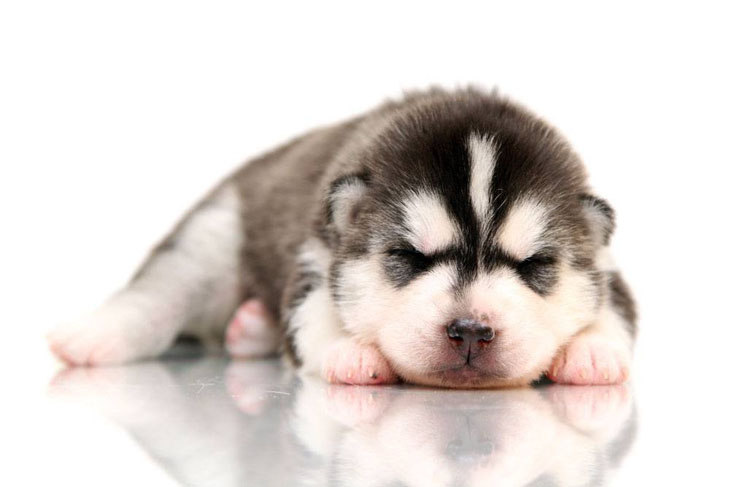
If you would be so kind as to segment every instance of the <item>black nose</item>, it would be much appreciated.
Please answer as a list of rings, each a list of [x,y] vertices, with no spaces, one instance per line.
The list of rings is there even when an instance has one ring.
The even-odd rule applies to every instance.
[[[495,331],[484,323],[473,319],[457,319],[450,323],[446,329],[449,340],[456,349],[464,353],[469,353],[470,349],[473,352],[477,350],[479,346],[484,346],[491,342],[495,337]]]

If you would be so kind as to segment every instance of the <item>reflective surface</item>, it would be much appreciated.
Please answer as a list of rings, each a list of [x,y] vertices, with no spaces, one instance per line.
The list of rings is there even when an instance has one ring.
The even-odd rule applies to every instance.
[[[59,372],[47,389],[52,402],[93,409],[128,433],[153,463],[162,468],[173,481],[172,485],[217,486],[306,486],[343,485],[366,486],[545,486],[614,485],[614,475],[632,446],[638,425],[630,387],[577,387],[549,386],[527,389],[487,391],[459,391],[405,387],[360,387],[334,386],[310,377],[300,377],[276,361],[230,362],[222,358],[205,357],[164,360],[117,368],[71,369]]]

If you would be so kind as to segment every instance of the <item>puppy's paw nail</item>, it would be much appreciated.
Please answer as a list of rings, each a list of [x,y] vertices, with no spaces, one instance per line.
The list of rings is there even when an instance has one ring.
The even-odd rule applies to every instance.
[[[371,368],[369,369],[368,370],[368,376],[373,379],[376,379],[378,376],[376,372]]]

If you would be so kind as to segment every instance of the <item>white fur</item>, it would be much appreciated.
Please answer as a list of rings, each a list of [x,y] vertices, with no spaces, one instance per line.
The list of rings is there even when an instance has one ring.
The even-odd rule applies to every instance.
[[[474,133],[469,136],[468,143],[468,147],[471,159],[471,173],[470,194],[475,211],[482,221],[487,220],[490,210],[490,188],[496,162],[496,149],[492,139]]]
[[[595,261],[596,261],[596,268],[601,271],[606,272],[610,272],[617,271],[618,268],[614,260],[611,252],[609,246],[603,246],[598,250]]]
[[[631,357],[632,340],[624,320],[613,308],[609,303],[604,303],[593,323],[572,337],[565,347],[556,355],[550,368],[550,375],[552,379],[560,383],[569,384],[612,384],[624,382],[629,376]]]
[[[595,298],[589,277],[563,266],[559,269],[559,280],[550,296],[542,297],[530,290],[513,270],[505,268],[478,277],[465,291],[463,300],[454,295],[452,287],[458,272],[451,264],[441,264],[399,290],[389,284],[384,274],[381,258],[376,255],[347,262],[341,267],[342,300],[339,309],[345,329],[363,343],[376,343],[399,374],[413,381],[423,380],[425,375],[442,366],[442,350],[447,346],[444,329],[449,321],[462,316],[482,316],[496,329],[498,338],[494,345],[498,363],[508,374],[509,383],[526,383],[535,379],[548,368],[555,353],[571,336],[595,321]]]
[[[557,269],[558,281],[548,295],[540,296],[530,289],[512,268],[504,267],[486,272],[482,270],[474,281],[458,296],[452,290],[458,277],[456,268],[451,264],[439,264],[401,288],[394,287],[385,276],[382,255],[376,253],[364,258],[347,261],[340,268],[340,300],[338,309],[345,331],[359,342],[376,344],[398,374],[411,381],[433,383],[433,372],[444,366],[444,348],[448,349],[444,326],[452,320],[466,316],[480,316],[497,331],[497,338],[491,346],[495,365],[504,376],[500,384],[527,384],[549,369],[555,354],[578,333],[589,328],[605,325],[620,335],[625,334],[623,324],[611,320],[611,314],[598,316],[597,296],[591,277],[562,262]],[[541,248],[548,223],[547,209],[535,200],[526,199],[517,203],[508,216],[498,235],[500,244],[517,258],[526,258]],[[457,231],[437,198],[407,199],[412,210],[407,221],[412,228],[426,228],[434,221],[439,221],[450,231],[442,233],[444,243],[457,237],[451,233]],[[605,336],[605,340],[629,343],[629,338]],[[428,219],[423,213],[428,209],[432,214]]]
[[[113,296],[101,307],[90,316],[62,326],[51,332],[49,339],[52,349],[65,360],[77,364],[117,363],[158,354],[165,350],[180,331],[192,331],[203,335],[220,331],[212,328],[223,326],[237,304],[238,258],[243,233],[240,222],[240,198],[234,186],[227,185],[220,187],[205,205],[195,211],[183,225],[171,250],[156,254],[146,266],[142,274]]]
[[[324,349],[344,336],[339,318],[334,307],[327,283],[328,270],[331,259],[331,253],[319,239],[309,239],[300,248],[298,260],[298,265],[307,271],[319,274],[324,279],[324,283],[318,288],[309,293],[293,312],[289,319],[291,330],[295,335],[295,345],[302,364],[302,372],[319,374],[324,357]]]
[[[317,274],[322,276],[326,279],[331,261],[331,252],[320,239],[310,238],[300,247],[298,255],[297,263],[304,271]]]
[[[396,378],[386,361],[371,341],[358,340],[347,332],[334,305],[327,282],[327,274],[331,255],[319,240],[310,240],[303,245],[300,253],[299,266],[323,276],[325,282],[318,288],[310,292],[293,311],[289,321],[292,330],[295,334],[295,345],[302,364],[301,370],[305,373],[321,375],[331,382],[367,384],[368,383],[393,382]]]
[[[560,278],[552,292],[547,297],[542,297],[527,288],[514,271],[504,268],[477,279],[467,293],[470,309],[476,316],[484,316],[497,333],[498,339],[499,360],[516,378],[534,379],[548,368],[557,349],[573,335],[591,324],[595,318],[594,304],[596,297],[590,292],[592,285],[588,277],[563,265],[558,272]]]
[[[542,244],[541,238],[548,224],[548,210],[538,202],[532,199],[526,199],[516,203],[510,210],[498,234],[498,241],[503,249],[518,259],[524,259],[529,257],[538,250]]]
[[[594,333],[598,333],[613,343],[622,346],[627,353],[627,359],[630,358],[630,351],[632,347],[633,341],[628,331],[627,325],[625,321],[615,310],[609,303],[604,303],[601,308],[593,325],[586,330]]]
[[[180,291],[190,299],[197,299],[201,306],[195,307],[200,311],[198,316],[187,315],[184,330],[201,334],[209,333],[218,334],[238,302],[239,254],[243,244],[244,230],[241,223],[241,203],[239,193],[233,185],[224,185],[204,207],[196,211],[185,225],[179,238],[178,247],[170,255],[168,264],[154,262],[160,267],[150,279],[167,282],[175,279],[179,280]],[[206,290],[204,282],[213,287]]]
[[[457,274],[456,269],[450,264],[440,265],[401,289],[394,289],[388,282],[384,274],[382,262],[376,254],[367,258],[346,262],[341,269],[342,299],[339,306],[342,319],[347,331],[363,343],[377,343],[382,351],[398,373],[412,378],[422,370],[434,367],[445,338],[444,326],[449,318],[455,299],[451,288]]]
[[[295,343],[298,355],[302,362],[302,372],[318,374],[321,372],[326,349],[345,336],[328,290],[324,286],[310,292],[301,304],[296,308],[290,322],[292,330],[296,332]]]
[[[411,195],[404,200],[405,226],[408,231],[408,236],[411,243],[415,248],[426,254],[430,254],[448,247],[454,243],[458,237],[459,233],[442,200],[438,195],[430,192],[420,192]]]

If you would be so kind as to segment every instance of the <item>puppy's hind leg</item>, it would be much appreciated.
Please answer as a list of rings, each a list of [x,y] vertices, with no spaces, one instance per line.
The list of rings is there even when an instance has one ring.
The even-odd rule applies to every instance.
[[[154,250],[128,285],[113,296],[90,316],[61,326],[52,331],[48,337],[52,351],[65,362],[76,365],[116,364],[158,355],[165,351],[181,331],[204,336],[214,332],[220,333],[240,300],[240,257],[244,234],[242,222],[240,196],[236,188],[229,182],[225,182],[214,190],[186,216],[166,239]]]

